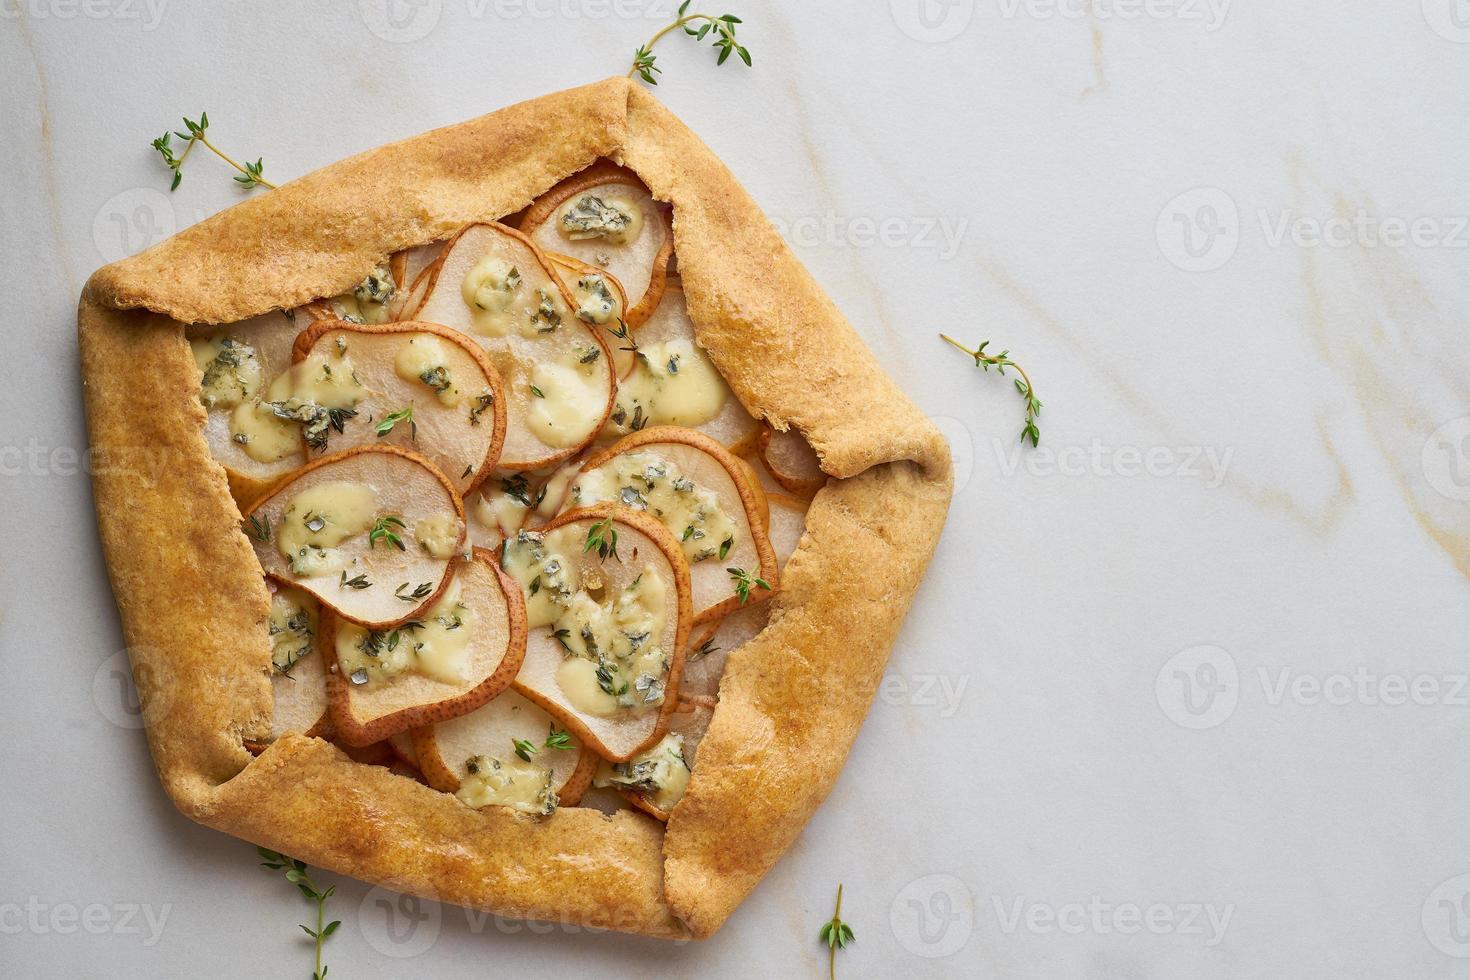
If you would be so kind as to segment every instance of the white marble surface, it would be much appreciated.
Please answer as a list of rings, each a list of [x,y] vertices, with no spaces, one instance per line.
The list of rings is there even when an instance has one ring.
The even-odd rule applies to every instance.
[[[367,887],[339,879],[330,975],[812,976],[826,972],[815,936],[840,880],[859,941],[839,961],[845,977],[1437,977],[1470,971],[1466,653],[1470,624],[1470,289],[1465,168],[1470,94],[1470,7],[1462,0],[1246,2],[947,0],[767,5],[731,0],[757,64],[716,69],[708,52],[671,37],[659,94],[733,167],[906,390],[953,438],[961,478],[948,528],[847,770],[798,843],[714,940],[685,947],[553,928],[548,935],[442,908],[395,944]],[[366,147],[616,71],[673,2],[420,0],[387,22],[381,4],[0,0],[0,239],[11,275],[0,405],[3,784],[0,807],[0,975],[305,976],[310,945],[294,930],[307,908],[240,843],[190,824],[172,811],[152,775],[143,736],[117,694],[119,632],[97,545],[86,476],[72,310],[90,271],[239,198],[221,165],[199,156],[176,194],[146,144],[181,114],[208,109],[218,141],[287,178]],[[1040,451],[1017,452],[1020,400],[937,342],[937,328],[1011,347],[1046,400]]]

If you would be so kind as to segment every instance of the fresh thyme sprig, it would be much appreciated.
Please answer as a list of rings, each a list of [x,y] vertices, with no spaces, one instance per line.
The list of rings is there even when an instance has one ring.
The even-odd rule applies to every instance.
[[[755,577],[742,568],[732,567],[726,570],[734,582],[736,593],[742,605],[748,602],[751,590],[754,586],[769,590],[770,586],[763,578]]]
[[[151,143],[152,148],[159,153],[167,167],[174,172],[170,190],[176,190],[182,180],[182,167],[196,143],[201,144],[239,172],[234,178],[246,191],[260,185],[274,189],[277,185],[262,177],[263,163],[261,157],[252,163],[247,160],[241,165],[210,142],[206,135],[209,124],[207,112],[203,112],[197,122],[184,116],[183,121],[186,131],[167,131]],[[175,136],[186,141],[182,151],[176,155],[170,141]]]
[[[819,932],[819,940],[829,948],[829,980],[835,980],[835,954],[838,948],[845,948],[856,939],[850,926],[840,919],[843,886],[839,883],[834,914],[831,920],[823,924]]]
[[[263,847],[257,847],[257,851],[262,860],[261,865],[272,870],[284,870],[286,879],[295,885],[305,897],[316,903],[316,928],[312,929],[303,923],[300,928],[315,940],[315,968],[312,980],[326,980],[327,968],[322,965],[322,952],[324,941],[341,926],[340,919],[324,924],[324,907],[326,900],[335,893],[335,886],[329,886],[323,890],[316,887],[309,877],[305,863]]]
[[[416,424],[414,420],[412,405],[397,412],[390,413],[377,423],[375,430],[379,438],[392,432],[397,424],[405,421],[409,424],[411,440],[416,442]]]
[[[523,760],[528,762],[532,761],[531,758],[538,750],[536,745],[529,740],[512,738],[515,754]]]
[[[974,359],[976,365],[988,372],[993,365],[999,374],[1004,375],[1007,367],[1014,368],[1019,377],[1012,379],[1016,388],[1026,402],[1026,415],[1021,437],[1023,443],[1029,438],[1035,449],[1039,444],[1039,429],[1036,422],[1043,404],[1034,394],[1034,387],[1028,375],[1010,356],[1008,350],[1004,350],[998,355],[985,354],[985,350],[991,341],[983,341],[976,350],[971,350],[941,332],[941,338]]]
[[[406,529],[406,523],[401,517],[395,514],[390,514],[377,518],[369,533],[370,550],[375,547],[379,540],[385,541],[388,545],[395,546],[401,551],[407,550],[395,528]]]
[[[632,65],[627,75],[630,79],[637,76],[650,85],[658,85],[654,75],[662,72],[655,64],[654,46],[666,35],[678,29],[700,42],[713,32],[713,46],[718,50],[717,65],[723,65],[733,52],[749,67],[753,63],[748,50],[736,42],[736,25],[743,22],[732,14],[712,15],[687,12],[692,0],[685,0],[679,8],[676,20],[656,33],[647,43],[636,50]]]
[[[246,523],[242,527],[247,535],[263,543],[268,543],[271,539],[271,526],[269,516],[251,515]]]
[[[596,550],[600,560],[604,562],[610,556],[617,560],[622,561],[617,552],[618,533],[610,517],[591,525],[584,546],[583,553]]]
[[[544,743],[545,748],[556,750],[569,750],[574,747],[569,732],[556,730],[554,722],[549,725],[548,737]]]

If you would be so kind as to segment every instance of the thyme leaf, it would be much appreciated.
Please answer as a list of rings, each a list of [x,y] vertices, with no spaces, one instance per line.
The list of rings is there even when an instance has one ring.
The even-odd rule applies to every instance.
[[[842,895],[842,885],[839,883],[835,910],[832,919],[824,924],[819,931],[819,941],[829,948],[829,980],[835,980],[835,954],[838,948],[844,949],[856,939],[851,927],[840,918]]]
[[[942,339],[973,358],[976,366],[988,372],[993,365],[1002,377],[1007,367],[1013,368],[1020,377],[1011,379],[1026,403],[1025,419],[1021,435],[1022,444],[1029,439],[1035,449],[1039,444],[1039,430],[1036,421],[1044,404],[1034,395],[1034,386],[1025,371],[1011,358],[1008,350],[1004,350],[998,355],[991,355],[984,352],[990,341],[984,341],[973,351],[948,336],[940,333]]]

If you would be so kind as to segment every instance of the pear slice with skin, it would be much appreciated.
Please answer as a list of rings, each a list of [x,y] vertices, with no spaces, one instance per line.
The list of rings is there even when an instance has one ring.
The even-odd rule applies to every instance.
[[[736,398],[697,339],[693,321],[689,318],[683,290],[677,277],[672,277],[657,310],[636,332],[631,343],[612,337],[610,344],[637,347],[633,369],[620,374],[620,388],[614,410],[599,439],[613,439],[651,425],[680,425],[701,430],[739,455],[754,447],[762,426]],[[676,370],[669,371],[671,360]]]
[[[575,311],[578,318],[598,329],[605,330],[618,378],[622,378],[632,370],[635,356],[629,341],[616,335],[618,331],[634,329],[626,323],[627,295],[621,283],[607,271],[568,255],[546,251],[546,257],[577,305]]]
[[[530,629],[525,660],[514,689],[546,710],[585,745],[604,758],[622,761],[658,742],[676,705],[691,617],[689,570],[677,541],[650,515],[606,504],[563,514],[537,531],[523,531],[501,545],[501,565],[521,583],[528,600]],[[612,654],[602,662],[609,675],[594,677],[598,662],[589,655],[594,649]],[[598,630],[598,625],[610,622],[619,628]]]
[[[820,460],[807,441],[794,429],[778,430],[764,423],[757,439],[756,454],[778,485],[793,495],[809,499],[824,486],[828,478],[820,467]]]
[[[320,627],[320,606],[316,598],[299,589],[288,587],[267,579],[271,600],[268,634],[272,650],[271,677],[273,707],[271,740],[277,739],[290,730],[310,736],[320,735],[325,727],[327,708],[326,665],[318,639]]]
[[[575,455],[595,438],[612,410],[616,384],[610,352],[602,330],[575,317],[576,304],[542,254],[520,232],[494,223],[470,225],[447,243],[439,259],[427,271],[426,297],[413,316],[466,333],[487,351],[502,380],[507,401],[508,425],[499,468],[516,471],[545,468]]]
[[[536,200],[525,212],[518,226],[544,251],[561,253],[606,270],[620,281],[627,291],[625,322],[635,328],[647,320],[659,303],[673,251],[673,234],[671,208],[653,199],[643,182],[631,171],[603,159],[584,170],[565,179]],[[564,219],[588,198],[636,214],[637,232],[625,243],[595,232],[567,231]]]
[[[275,377],[290,368],[293,342],[310,315],[299,310],[285,311],[277,310],[240,322],[223,325],[189,324],[185,333],[204,378],[227,341],[235,346],[236,356],[245,366],[245,373],[253,376],[253,384],[237,404],[233,396],[238,391],[219,391],[225,398],[212,397],[201,386],[201,397],[207,413],[204,432],[211,456],[225,468],[233,495],[243,507],[284,476],[304,463],[302,449],[293,445],[278,459],[264,461],[253,458],[235,438],[231,420],[239,406],[262,400]]]
[[[392,266],[399,287],[389,304],[389,317],[395,321],[412,319],[426,292],[428,277],[423,275],[443,251],[444,241],[438,241],[395,252],[391,258]]]
[[[741,606],[759,603],[778,587],[778,566],[767,535],[761,508],[762,497],[749,478],[749,469],[715,440],[695,430],[668,426],[644,429],[589,457],[569,486],[563,507],[582,507],[610,501],[645,511],[659,520],[680,543],[680,551],[690,565],[695,626],[713,621]],[[704,507],[695,501],[703,492],[711,492],[729,525],[730,544],[726,547],[722,520],[697,520]],[[751,578],[764,580],[770,588],[752,587],[745,602],[740,599],[731,569],[743,569]],[[647,461],[662,462],[673,468],[649,485]],[[694,488],[680,493],[674,481],[691,480]],[[659,514],[665,502],[670,508]],[[620,472],[630,467],[638,472]]]
[[[419,756],[412,737],[411,730],[407,731],[396,732],[388,737],[387,741],[391,749],[399,761],[421,773],[422,768]]]
[[[463,504],[447,477],[419,454],[391,446],[362,446],[313,461],[276,486],[245,513],[241,526],[252,542],[264,572],[275,581],[308,591],[339,616],[371,628],[389,627],[413,619],[434,602],[447,584],[450,561],[462,549],[465,533]],[[383,531],[374,538],[375,525]]]
[[[726,662],[731,653],[761,632],[769,622],[770,604],[762,603],[736,610],[696,631],[686,655],[684,675],[681,684],[681,693],[689,697],[716,696]],[[798,546],[803,534],[808,502],[780,494],[769,494],[770,518],[768,525],[768,536],[778,564],[782,569]]]
[[[543,708],[513,690],[504,692],[472,712],[439,724],[413,729],[411,737],[428,785],[447,793],[457,793],[468,772],[466,762],[476,756],[490,756],[506,761],[516,757],[515,740],[525,740],[535,748],[529,762],[552,770],[552,782],[561,806],[575,806],[590,783],[600,759],[564,731],[571,747],[562,749],[546,746],[550,731],[563,731]]]
[[[365,393],[353,407],[357,415],[343,420],[340,432],[328,430],[329,449],[339,452],[361,444],[391,444],[419,451],[445,473],[463,497],[475,488],[499,459],[506,428],[506,402],[499,377],[483,350],[461,333],[432,323],[408,322],[361,326],[336,319],[313,322],[295,341],[293,359],[298,365],[314,358],[328,364],[339,355],[349,356],[353,371]],[[413,413],[382,435],[377,428],[408,408]]]
[[[525,609],[519,585],[500,570],[492,553],[477,549],[471,558],[456,558],[444,596],[417,619],[385,631],[370,631],[325,612],[322,623],[322,647],[330,664],[327,680],[329,711],[339,739],[351,745],[365,746],[417,726],[437,723],[473,711],[508,687],[519,669],[525,651],[526,629]],[[351,668],[351,662],[395,664],[397,671],[376,675],[371,667]],[[342,659],[350,653],[359,659],[349,662]]]
[[[717,700],[713,698],[681,696],[680,704],[673,715],[665,737],[676,735],[680,737],[684,766],[690,777],[695,769],[698,746],[712,719]],[[636,808],[662,822],[667,822],[673,809],[677,807],[677,801],[666,810],[661,808],[652,797],[640,791],[618,787],[606,779],[613,770],[612,764],[603,761],[594,777],[600,788],[610,788]]]

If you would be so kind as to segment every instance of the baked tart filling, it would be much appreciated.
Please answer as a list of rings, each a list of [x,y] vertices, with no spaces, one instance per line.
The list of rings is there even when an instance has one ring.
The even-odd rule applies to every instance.
[[[719,676],[730,654],[765,626],[765,601],[779,589],[780,565],[800,536],[805,503],[766,488],[810,485],[806,461],[746,412],[698,340],[673,263],[672,217],[631,172],[604,161],[562,182],[524,210],[517,229],[498,221],[470,225],[451,237],[388,256],[349,291],[224,327],[188,327],[211,452],[226,469],[272,597],[267,636],[274,701],[273,739],[291,730],[328,739],[475,808],[500,807],[536,820],[579,803],[590,787],[633,811],[666,821],[697,774],[697,746],[718,707]]]

